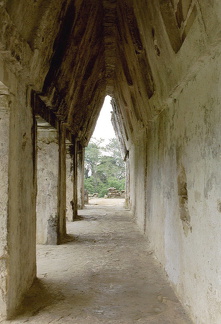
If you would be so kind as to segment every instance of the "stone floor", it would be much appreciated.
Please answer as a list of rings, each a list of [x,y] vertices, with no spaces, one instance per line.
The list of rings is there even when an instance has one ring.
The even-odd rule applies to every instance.
[[[105,206],[98,205],[100,200],[92,200],[90,206],[79,212],[79,220],[68,224],[68,230],[70,234],[65,244],[58,246],[38,246],[38,279],[25,299],[21,315],[12,321],[4,321],[0,323],[33,323],[50,324],[48,323],[81,324],[113,323],[120,324],[188,324],[192,323],[186,315],[166,280],[162,270],[149,249],[147,240],[140,233],[132,219],[129,211],[124,210],[122,200],[102,200]]]

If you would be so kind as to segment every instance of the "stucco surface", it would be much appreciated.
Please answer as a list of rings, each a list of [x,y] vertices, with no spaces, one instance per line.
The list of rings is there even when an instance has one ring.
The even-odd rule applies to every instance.
[[[37,155],[37,176],[38,184],[37,205],[36,209],[37,213],[37,244],[57,244],[58,240],[58,184],[59,162],[59,157],[58,134],[56,130],[52,129],[46,129],[38,127],[37,136],[37,148],[38,146]]]
[[[197,74],[192,75],[181,91],[175,94],[172,101],[152,126],[148,134],[149,140],[147,151],[147,186],[149,187],[147,200],[146,231],[158,258],[164,265],[170,279],[179,297],[187,309],[191,312],[196,323],[220,323],[221,319],[219,311],[220,299],[220,271],[221,267],[219,255],[220,237],[220,166],[220,105],[221,98],[218,94],[220,86],[220,53],[218,52],[200,65]],[[185,210],[188,219],[182,219],[182,208],[179,201],[179,175],[181,169],[185,170],[187,195]]]
[[[73,167],[73,162],[71,157],[69,153],[67,153],[66,158],[66,219],[67,217],[68,221],[72,221],[73,216],[73,212],[71,202],[73,199],[73,177],[72,173]]]
[[[8,222],[7,220],[8,232],[7,239],[9,256],[7,272],[9,276],[7,284],[7,295],[8,295],[6,308],[9,316],[13,314],[20,303],[25,293],[32,283],[36,275],[36,210],[35,206],[36,200],[36,168],[35,157],[36,155],[34,142],[35,140],[35,123],[33,117],[33,113],[29,105],[26,100],[26,89],[23,88],[22,83],[17,82],[17,90],[15,94],[10,94],[10,121],[9,150],[9,165],[8,179],[9,183],[8,198]]]
[[[8,275],[7,271],[8,263],[8,245],[7,238],[8,228],[7,224],[8,212],[8,165],[9,143],[9,138],[10,116],[10,109],[8,106],[8,98],[7,94],[2,93],[0,89],[0,169],[1,189],[0,212],[0,227],[1,231],[0,240],[0,285],[0,313],[6,314],[6,306],[5,301],[7,298],[7,285]]]

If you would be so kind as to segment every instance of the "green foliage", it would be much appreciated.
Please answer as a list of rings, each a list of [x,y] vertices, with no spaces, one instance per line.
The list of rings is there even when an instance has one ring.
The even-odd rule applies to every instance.
[[[91,194],[97,191],[95,189],[95,186],[96,188],[94,178],[92,175],[91,177],[85,178],[85,180],[84,184],[85,188],[88,192],[89,193]]]
[[[98,140],[92,140],[89,144],[85,151],[85,177],[88,178],[90,173],[94,176],[96,167],[98,164],[102,154],[102,149],[101,145],[103,141],[102,139]]]
[[[116,138],[112,138],[106,146],[103,146],[103,139],[97,140],[92,139],[89,144],[85,151],[85,189],[87,189],[90,194],[94,193],[98,193],[99,197],[106,195],[109,187],[114,187],[119,190],[124,190],[125,184],[125,164],[121,157],[119,144]]]

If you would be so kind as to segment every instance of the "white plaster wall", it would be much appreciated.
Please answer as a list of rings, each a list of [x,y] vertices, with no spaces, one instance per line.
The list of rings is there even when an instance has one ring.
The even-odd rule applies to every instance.
[[[146,181],[146,194],[147,206],[146,231],[156,255],[165,268],[169,278],[179,298],[192,317],[194,324],[221,324],[220,306],[221,296],[221,202],[221,108],[221,64],[221,52],[215,47],[212,54],[204,57],[187,78],[185,83],[172,94],[167,107],[152,124],[147,135],[147,168],[146,177],[143,177],[142,166],[138,167],[140,163],[141,154],[136,152],[134,174],[136,181],[135,201],[138,215],[138,224],[141,224],[139,212],[143,213],[143,207],[137,206],[141,188],[143,187],[142,178]],[[177,181],[180,165],[185,169],[187,182],[188,200],[187,209],[190,216],[190,224],[183,223],[180,217],[180,213]]]

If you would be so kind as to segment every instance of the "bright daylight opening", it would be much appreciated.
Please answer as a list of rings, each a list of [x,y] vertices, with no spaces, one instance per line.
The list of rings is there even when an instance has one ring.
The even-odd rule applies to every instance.
[[[104,103],[102,108],[92,137],[85,151],[85,190],[90,199],[94,197],[103,198],[125,198],[125,163],[122,159],[119,142],[114,131],[111,120],[111,115],[112,109],[110,96],[106,96]]]

